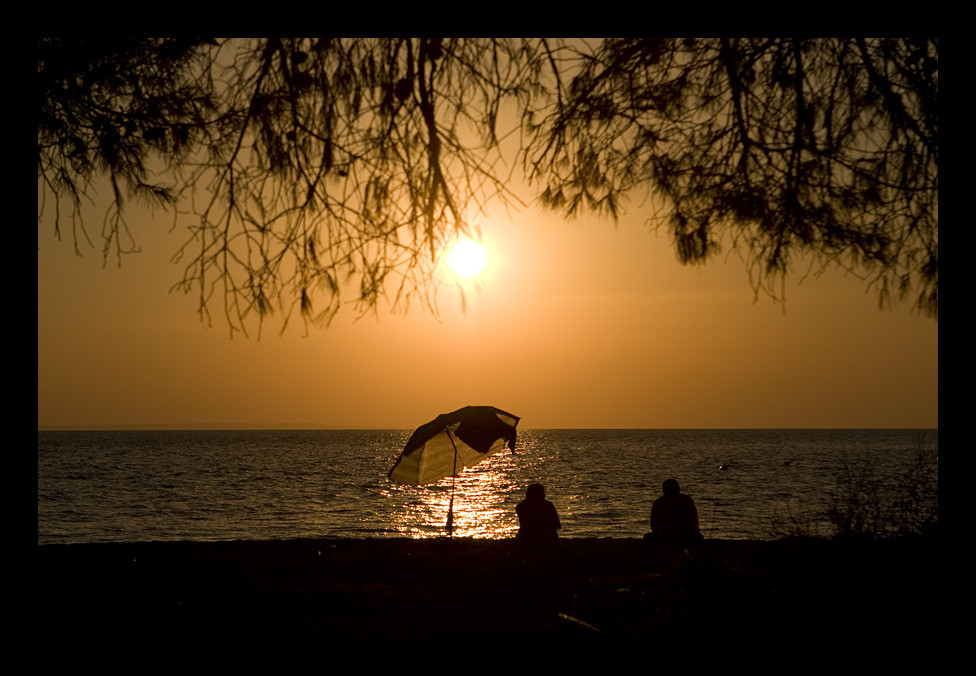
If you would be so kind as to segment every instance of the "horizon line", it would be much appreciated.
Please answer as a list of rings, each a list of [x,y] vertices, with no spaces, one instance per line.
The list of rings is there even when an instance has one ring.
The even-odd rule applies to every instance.
[[[366,426],[307,424],[261,424],[228,423],[224,424],[143,424],[113,425],[94,424],[88,425],[38,425],[37,432],[58,431],[319,431],[342,430],[409,430],[417,427],[370,425]],[[524,430],[815,430],[939,430],[938,426],[837,426],[816,425],[812,426],[701,426],[675,427],[639,426],[630,427],[610,426],[554,427],[528,426],[519,429]]]

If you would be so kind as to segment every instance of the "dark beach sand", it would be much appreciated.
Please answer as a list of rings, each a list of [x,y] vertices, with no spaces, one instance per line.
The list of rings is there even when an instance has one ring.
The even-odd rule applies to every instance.
[[[288,644],[342,645],[345,638],[478,637],[510,641],[521,638],[638,639],[643,645],[663,647],[677,641],[777,641],[806,646],[824,645],[919,646],[935,638],[941,625],[941,556],[933,539],[857,544],[801,539],[772,542],[708,541],[695,552],[657,550],[636,539],[564,539],[557,551],[529,555],[518,550],[512,541],[429,539],[320,540],[151,543],[37,546],[37,634],[58,644],[143,646],[150,649]]]

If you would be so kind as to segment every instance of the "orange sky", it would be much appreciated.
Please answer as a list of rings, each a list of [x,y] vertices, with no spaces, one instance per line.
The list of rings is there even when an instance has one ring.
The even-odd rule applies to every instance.
[[[405,318],[385,311],[357,322],[352,308],[340,314],[328,330],[313,330],[308,337],[299,323],[279,337],[280,316],[265,324],[262,340],[230,337],[217,312],[213,329],[200,324],[192,297],[167,293],[180,271],[168,262],[179,242],[164,217],[158,224],[141,223],[136,233],[144,252],[103,268],[98,250],[75,258],[71,242],[59,242],[42,225],[38,239],[38,427],[134,426],[415,427],[440,413],[469,404],[493,404],[521,416],[527,428],[938,427],[938,323],[901,308],[883,311],[861,281],[835,273],[801,282],[797,275],[786,282],[787,311],[764,296],[755,301],[745,269],[735,256],[700,267],[680,266],[665,232],[650,233],[636,209],[617,224],[594,218],[571,223],[531,208],[479,219],[489,256],[481,291],[470,293],[468,314],[460,314],[457,293],[448,285],[441,290],[439,319],[415,306]]]

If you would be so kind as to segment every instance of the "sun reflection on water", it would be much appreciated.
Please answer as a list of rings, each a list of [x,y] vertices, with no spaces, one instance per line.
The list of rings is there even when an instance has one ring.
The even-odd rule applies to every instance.
[[[511,453],[499,453],[464,471],[454,479],[454,535],[458,537],[470,537],[486,539],[500,539],[513,537],[518,528],[514,507],[521,498],[520,489],[515,480],[515,466]],[[446,524],[451,501],[452,479],[447,477],[432,485],[416,487],[392,483],[383,493],[394,504],[400,503],[402,508],[394,510],[389,517],[395,532],[411,538],[443,537],[446,533]]]

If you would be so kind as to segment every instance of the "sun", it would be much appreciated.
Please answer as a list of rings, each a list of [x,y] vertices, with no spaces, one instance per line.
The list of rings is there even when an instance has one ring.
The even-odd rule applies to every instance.
[[[484,246],[471,240],[463,240],[456,244],[450,254],[449,263],[452,270],[460,277],[468,277],[476,275],[481,272],[486,260],[486,251]]]

